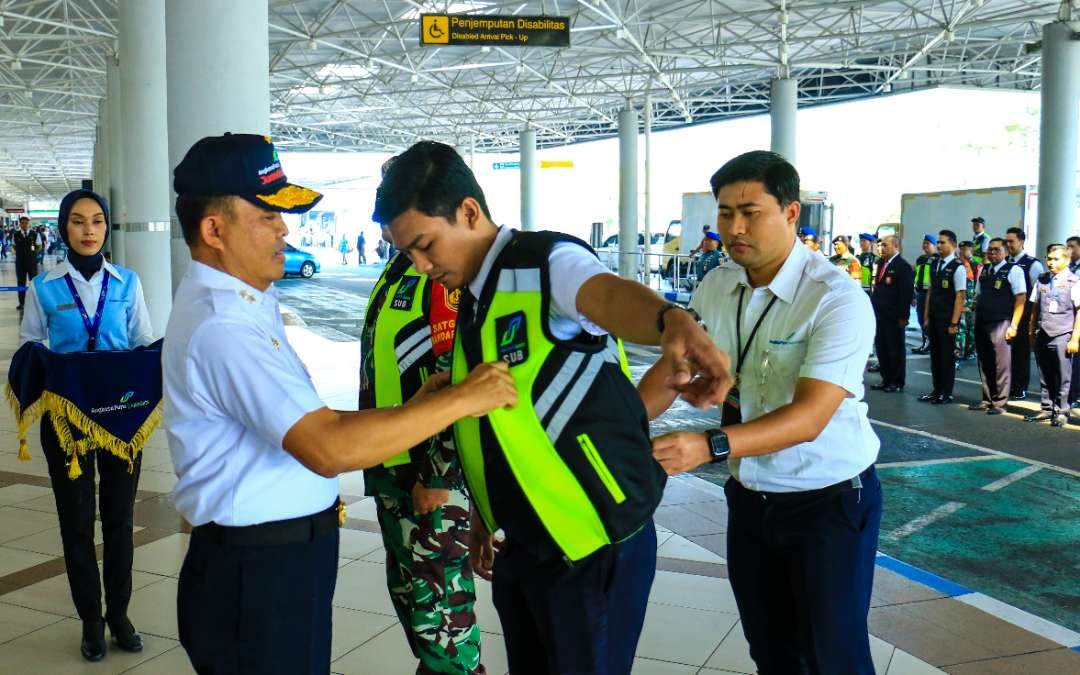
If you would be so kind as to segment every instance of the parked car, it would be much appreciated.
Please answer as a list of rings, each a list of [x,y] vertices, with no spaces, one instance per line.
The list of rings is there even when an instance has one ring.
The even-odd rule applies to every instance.
[[[285,274],[296,274],[306,279],[312,277],[316,272],[320,271],[320,263],[314,255],[305,251],[296,248],[289,244],[286,244],[285,253],[285,263],[284,270]]]
[[[614,234],[605,239],[602,244],[597,250],[597,254],[601,262],[612,271],[617,272],[619,259],[619,234]],[[649,258],[650,269],[654,272],[659,270],[659,254],[663,252],[664,235],[660,233],[652,233],[652,243],[649,253],[655,254]],[[644,233],[638,232],[637,249],[639,253],[644,253]]]

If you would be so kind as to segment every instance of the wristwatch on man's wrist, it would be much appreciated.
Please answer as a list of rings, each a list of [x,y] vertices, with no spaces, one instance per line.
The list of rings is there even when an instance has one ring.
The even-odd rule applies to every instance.
[[[710,429],[705,432],[708,443],[711,459],[714,463],[728,459],[731,451],[727,434],[721,429]]]
[[[665,327],[665,316],[668,311],[674,309],[680,310],[689,313],[698,325],[704,329],[706,328],[702,319],[698,313],[691,308],[671,303],[666,303],[657,311],[656,320],[656,325],[659,333],[663,334]]]

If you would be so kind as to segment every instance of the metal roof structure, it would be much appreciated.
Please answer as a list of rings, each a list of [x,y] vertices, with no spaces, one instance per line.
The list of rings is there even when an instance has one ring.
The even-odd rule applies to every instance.
[[[533,127],[541,148],[616,135],[617,112],[628,104],[639,108],[650,94],[654,130],[767,111],[770,79],[781,74],[799,79],[800,106],[849,100],[901,90],[950,85],[1035,90],[1039,88],[1041,26],[1056,19],[1080,19],[1079,0],[288,0],[269,0],[271,127],[277,143],[294,150],[397,151],[424,137],[487,151],[516,151],[520,129]],[[105,69],[117,46],[117,0],[0,0],[0,196],[20,200],[26,195],[56,197],[88,177],[99,109],[105,95]],[[423,47],[418,43],[420,12],[566,16],[571,18],[571,48]]]

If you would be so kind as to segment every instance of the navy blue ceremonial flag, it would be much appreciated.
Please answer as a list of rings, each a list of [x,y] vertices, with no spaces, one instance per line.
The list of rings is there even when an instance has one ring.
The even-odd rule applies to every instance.
[[[45,413],[49,413],[62,448],[71,458],[69,477],[76,478],[81,473],[77,457],[99,447],[131,463],[161,421],[162,397],[161,340],[149,346],[128,351],[53,352],[39,342],[27,342],[12,357],[5,393],[17,419],[20,444],[20,459],[29,459],[25,438],[28,428]]]

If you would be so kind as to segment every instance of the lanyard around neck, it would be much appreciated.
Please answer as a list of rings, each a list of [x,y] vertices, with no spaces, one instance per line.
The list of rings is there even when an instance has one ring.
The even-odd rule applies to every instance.
[[[762,313],[757,320],[744,347],[742,343],[741,334],[741,323],[743,303],[746,287],[741,285],[738,303],[736,326],[737,349],[736,376],[740,375],[742,365],[749,351],[755,337],[765,318],[778,299],[778,296],[774,295]]]
[[[110,276],[107,270],[102,269],[103,275],[101,289],[95,315],[91,321],[86,308],[75,286],[70,273],[64,276],[68,289],[79,311],[89,337],[87,351],[95,351],[107,295]]]

